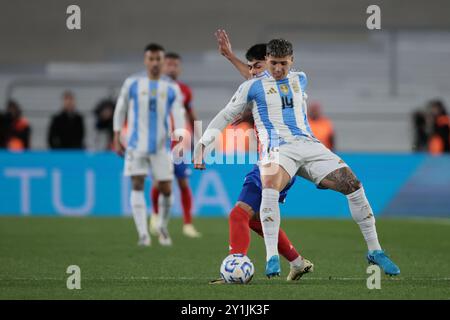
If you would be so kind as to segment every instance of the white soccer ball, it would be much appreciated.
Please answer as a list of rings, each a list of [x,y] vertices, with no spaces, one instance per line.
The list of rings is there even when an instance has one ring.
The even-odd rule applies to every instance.
[[[221,265],[220,272],[221,276],[226,283],[239,284],[246,284],[250,282],[254,274],[254,267],[250,259],[246,255],[242,254],[231,254],[224,259]]]

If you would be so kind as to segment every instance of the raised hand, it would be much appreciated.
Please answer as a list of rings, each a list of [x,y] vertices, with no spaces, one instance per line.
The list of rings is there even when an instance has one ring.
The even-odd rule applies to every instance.
[[[229,38],[225,30],[221,29],[218,29],[215,33],[218,45],[218,49],[221,55],[225,56],[226,58],[230,58],[234,56]]]

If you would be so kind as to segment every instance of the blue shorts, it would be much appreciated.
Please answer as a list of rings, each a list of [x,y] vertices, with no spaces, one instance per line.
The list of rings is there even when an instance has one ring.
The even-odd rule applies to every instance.
[[[246,176],[244,182],[243,187],[237,201],[245,202],[248,205],[253,209],[255,213],[259,213],[262,197],[262,185],[258,166],[255,165],[253,169]],[[286,197],[289,190],[295,182],[295,176],[288,184],[280,193],[279,202],[284,203]]]
[[[191,170],[188,164],[182,162],[178,164],[174,164],[174,173],[177,179],[183,179],[189,177],[191,173]]]

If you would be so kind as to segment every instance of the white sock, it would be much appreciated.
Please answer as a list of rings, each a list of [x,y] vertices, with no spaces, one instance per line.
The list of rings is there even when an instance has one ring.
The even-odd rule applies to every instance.
[[[379,243],[375,225],[375,220],[373,212],[367,199],[364,190],[362,186],[361,188],[354,192],[346,196],[348,200],[350,210],[354,221],[358,224],[366,242],[369,250],[381,250],[381,247]]]
[[[264,240],[266,248],[266,260],[275,255],[278,255],[278,237],[280,225],[279,195],[278,190],[267,188],[262,189],[262,198],[260,212],[260,217],[264,236]]]
[[[148,236],[147,216],[147,212],[146,203],[143,191],[132,190],[131,193],[130,199],[133,216],[139,236],[139,237]]]
[[[166,196],[161,193],[159,196],[158,200],[159,208],[159,226],[162,228],[166,229],[168,226],[169,221],[170,217],[170,213],[173,202],[173,198],[172,194],[168,196]]]

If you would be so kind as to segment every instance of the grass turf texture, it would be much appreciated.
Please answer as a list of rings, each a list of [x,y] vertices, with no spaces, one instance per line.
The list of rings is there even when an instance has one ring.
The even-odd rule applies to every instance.
[[[282,221],[282,226],[301,253],[315,263],[315,272],[305,276],[298,282],[288,283],[285,279],[290,268],[286,261],[282,260],[282,277],[268,280],[264,275],[265,253],[263,241],[252,232],[252,243],[248,254],[255,266],[255,275],[250,285],[208,285],[208,280],[217,278],[221,261],[227,255],[228,223],[226,219],[196,219],[196,224],[204,236],[200,239],[188,239],[181,234],[181,219],[173,219],[170,226],[174,243],[172,248],[160,247],[155,238],[150,248],[136,247],[137,236],[132,218],[41,218],[1,217],[0,225],[0,299],[450,299],[450,220],[400,220],[378,219],[377,226],[381,243],[401,269],[402,273],[399,277],[392,278],[382,275],[381,290],[369,290],[366,286],[366,247],[357,226],[350,220],[326,220],[286,219]],[[81,267],[81,290],[70,290],[66,289],[67,267],[74,264]]]

